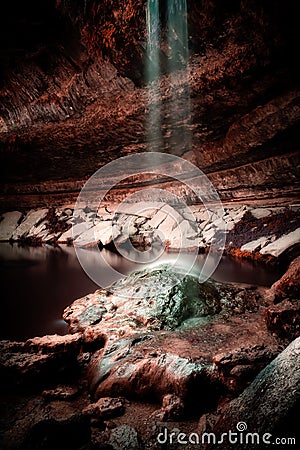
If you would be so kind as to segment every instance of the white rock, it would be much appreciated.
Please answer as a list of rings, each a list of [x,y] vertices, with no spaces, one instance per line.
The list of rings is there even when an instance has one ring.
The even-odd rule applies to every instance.
[[[147,210],[140,212],[139,213],[139,217],[147,218],[151,219],[156,213],[159,210],[155,209],[147,209]]]
[[[248,210],[249,208],[246,206],[241,206],[243,207],[235,208],[228,208],[227,212],[228,216],[230,216],[234,222],[235,223],[239,222],[243,217]]]
[[[284,212],[285,211],[285,207],[271,207],[273,208],[269,208],[272,214],[279,214]]]
[[[150,220],[148,223],[149,227],[154,228],[158,228],[159,226],[167,216],[167,213],[162,211],[158,211]]]
[[[150,218],[154,216],[157,211],[161,209],[164,205],[164,203],[156,201],[148,201],[150,202],[144,201],[139,202],[130,204],[126,202],[119,204],[116,209],[116,212],[125,214],[130,215],[134,215],[136,216]]]
[[[201,205],[200,204],[198,205],[190,205],[189,207],[190,209],[193,213],[194,214],[198,212],[202,209]]]
[[[299,228],[294,231],[288,234],[281,236],[279,239],[275,240],[263,248],[261,249],[260,253],[263,254],[270,254],[276,257],[277,257],[290,247],[296,244],[300,243],[300,228]]]
[[[206,243],[210,243],[211,242],[213,237],[214,237],[216,231],[215,228],[210,228],[210,229],[206,231],[205,229],[202,233],[202,239],[205,240]]]
[[[100,243],[103,245],[107,245],[115,238],[120,234],[119,227],[113,226],[112,221],[104,221],[106,222],[101,222],[80,235],[74,242],[74,244],[81,247],[85,247],[94,246]]]
[[[186,220],[185,220],[181,222],[179,226],[182,231],[182,232],[187,239],[191,239],[195,238],[198,234],[198,229],[196,232],[192,226],[193,224]]]
[[[266,236],[265,236],[258,238],[258,239],[245,244],[241,247],[242,252],[243,251],[247,251],[252,252],[260,250],[263,247],[269,243],[271,238]]]
[[[48,212],[48,209],[42,209],[40,210],[33,210],[29,211],[25,218],[21,223],[16,229],[12,236],[12,240],[17,240],[28,235],[33,226],[37,226],[45,217]]]
[[[34,226],[29,230],[28,237],[38,236],[42,231],[46,230],[46,226],[47,222],[46,221],[42,221],[39,225],[35,226]]]
[[[58,243],[65,243],[69,240],[72,239],[76,240],[75,239],[83,233],[85,232],[93,226],[94,225],[90,222],[84,222],[76,224],[64,233],[62,234],[58,240]]]
[[[166,240],[171,233],[172,231],[176,226],[177,224],[176,222],[172,216],[168,215],[158,227],[158,229],[165,237]]]
[[[226,230],[227,232],[232,230],[235,226],[235,222],[233,221],[228,221],[230,222],[226,222]]]
[[[196,215],[197,211],[193,212],[190,208],[188,208],[180,210],[180,214],[184,220],[185,219],[188,220],[190,222],[196,222],[197,220],[197,219]]]
[[[213,225],[211,221],[208,221],[204,227],[203,230],[203,232],[206,232],[211,229]]]
[[[257,219],[263,218],[268,216],[271,215],[271,211],[269,209],[261,208],[255,208],[250,211],[253,216]]]
[[[213,220],[221,219],[224,215],[224,209],[222,208],[214,207],[214,208],[209,210],[210,215]]]
[[[114,216],[114,212],[107,209],[104,209],[106,208],[102,206],[98,209],[97,213],[98,217],[102,220],[104,221],[108,220],[112,220],[113,216]]]
[[[198,228],[202,231],[203,231],[207,228],[205,227],[211,228],[211,224],[212,225],[210,220],[207,220],[201,223],[198,223]]]
[[[66,208],[62,211],[69,217],[73,215],[73,210],[70,208]]]
[[[186,249],[195,247],[199,245],[199,240],[195,231],[187,220],[184,220],[170,233],[169,237],[166,237],[169,242],[169,247],[173,249]]]
[[[217,219],[213,222],[213,226],[217,228],[218,230],[222,230],[222,231],[227,229],[227,227],[226,223],[223,218],[219,218]]]
[[[238,209],[234,208],[227,208],[226,213],[226,215],[230,217],[233,221],[234,219],[237,215],[238,213]]]
[[[0,241],[8,241],[12,236],[18,225],[18,222],[22,216],[21,212],[16,211],[12,211],[14,212],[8,212],[2,215],[3,219],[0,223]]]
[[[208,211],[205,209],[194,213],[197,220],[197,221],[202,222],[206,222],[210,220],[212,216],[212,214]]]
[[[147,220],[145,217],[137,217],[134,222],[137,227],[141,226],[145,224]]]
[[[135,223],[135,217],[133,216],[129,216],[127,221],[123,225],[121,229],[122,230],[122,234],[124,234],[124,236],[129,237],[134,235],[137,233],[138,227]]]
[[[246,212],[247,211],[243,211],[239,212],[234,218],[233,216],[233,221],[234,223],[238,223],[244,216]]]

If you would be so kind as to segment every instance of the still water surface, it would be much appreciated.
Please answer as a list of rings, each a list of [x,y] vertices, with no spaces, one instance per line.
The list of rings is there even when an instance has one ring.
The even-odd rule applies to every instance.
[[[64,308],[69,305],[76,299],[94,291],[99,288],[86,274],[79,264],[73,247],[64,246],[56,247],[47,246],[37,247],[22,247],[1,242],[0,249],[1,314],[0,319],[0,339],[24,340],[30,337],[56,333],[64,335],[67,331],[67,326],[61,318]],[[218,281],[224,281],[253,284],[263,286],[270,286],[281,274],[277,271],[260,266],[223,257],[212,278]],[[134,262],[130,262],[121,256],[106,250],[102,250],[103,263],[99,269],[107,286],[117,279],[108,267],[111,266],[121,274],[125,275],[142,266],[137,266]],[[91,268],[95,268],[96,260],[99,267],[98,254],[96,250],[87,250],[86,255],[87,261]],[[200,268],[205,261],[206,255],[198,255],[196,263]],[[167,258],[173,258],[171,254]]]

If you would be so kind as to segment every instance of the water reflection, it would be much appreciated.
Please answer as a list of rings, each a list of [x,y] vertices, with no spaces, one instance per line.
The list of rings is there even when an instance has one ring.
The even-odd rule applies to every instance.
[[[99,288],[84,272],[78,261],[73,247],[62,246],[54,247],[47,245],[40,247],[21,247],[4,243],[0,243],[0,280],[2,289],[1,298],[0,339],[16,339],[20,340],[35,336],[54,333],[63,334],[67,332],[67,327],[61,318],[63,309],[73,301]],[[279,277],[279,273],[260,266],[254,266],[249,263],[235,261],[224,257],[212,277],[219,281],[229,281],[269,286]],[[83,250],[89,267],[94,270],[100,270],[108,285],[132,271],[148,265],[137,264],[107,250],[101,252],[102,262],[99,266],[99,260],[96,249]],[[177,259],[177,255],[170,253],[162,256],[156,263],[169,262]],[[199,270],[204,263],[207,255],[198,255],[195,270]],[[181,264],[189,264],[189,254],[182,255]],[[117,276],[112,275],[109,265],[115,269]]]

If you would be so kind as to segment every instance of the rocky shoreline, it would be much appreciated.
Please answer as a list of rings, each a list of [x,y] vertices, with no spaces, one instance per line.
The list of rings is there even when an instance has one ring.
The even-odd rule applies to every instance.
[[[288,262],[299,253],[300,233],[300,205],[291,205],[287,207],[254,207],[247,205],[225,205],[223,210],[205,208],[201,205],[191,205],[187,213],[185,209],[176,208],[175,213],[170,216],[163,203],[156,202],[151,209],[143,210],[142,203],[132,205],[133,214],[128,210],[128,206],[122,208],[112,205],[101,205],[97,211],[87,207],[77,211],[75,216],[72,207],[48,208],[28,211],[24,213],[17,211],[2,213],[0,220],[0,241],[17,242],[30,245],[49,244],[58,245],[64,243],[86,248],[94,246],[104,247],[113,244],[119,246],[129,240],[136,247],[152,246],[158,233],[167,251],[190,250],[194,248],[196,242],[200,252],[204,252],[223,238],[226,238],[225,252],[241,258],[257,260],[269,263],[279,258]],[[184,240],[180,237],[184,233]]]

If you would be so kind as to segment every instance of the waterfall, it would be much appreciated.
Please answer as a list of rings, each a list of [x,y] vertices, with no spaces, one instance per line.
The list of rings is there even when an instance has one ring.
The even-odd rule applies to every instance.
[[[188,58],[189,56],[188,45],[187,14],[187,0],[167,0],[164,4],[165,23],[162,23],[162,1],[156,0],[148,0],[146,13],[147,33],[147,51],[146,78],[148,89],[148,112],[146,124],[146,134],[149,151],[166,151],[172,154],[179,155],[191,148],[190,115],[191,117]],[[162,84],[163,75],[167,75],[164,79]]]

